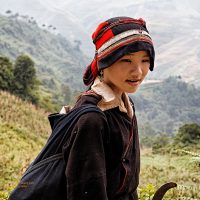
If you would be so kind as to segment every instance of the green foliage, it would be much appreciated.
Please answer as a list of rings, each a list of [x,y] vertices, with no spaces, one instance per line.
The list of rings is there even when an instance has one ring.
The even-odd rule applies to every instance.
[[[145,146],[152,147],[152,152],[156,154],[164,154],[168,152],[178,151],[176,149],[178,149],[182,148],[182,151],[189,151],[190,150],[194,148],[198,150],[199,148],[200,150],[200,127],[198,124],[194,123],[191,124],[185,124],[179,128],[176,135],[174,136],[169,136],[165,134],[159,134],[152,138],[148,137],[144,137],[142,141]],[[148,140],[150,140],[152,144],[148,146],[147,143]],[[180,156],[181,155],[180,153],[181,151],[179,151]]]
[[[200,88],[196,88],[192,85],[188,84],[184,82],[178,77],[170,77],[159,84],[149,85],[142,85],[138,92],[131,96],[135,104],[137,117],[138,118],[139,132],[141,137],[150,137],[161,132],[173,136],[181,125],[188,123],[200,123]]]
[[[177,134],[175,138],[175,144],[180,143],[187,145],[194,144],[199,144],[200,142],[200,126],[198,124],[194,123],[190,124],[186,124],[180,127]]]
[[[175,151],[180,152],[182,152],[184,156],[186,154],[187,154],[191,156],[190,161],[191,162],[193,162],[196,166],[200,168],[200,154],[199,154],[195,152],[189,151],[182,149],[178,149]]]
[[[40,93],[38,103],[39,107],[44,108],[46,110],[50,112],[57,112],[61,109],[61,105],[60,107],[59,102],[52,102],[52,98],[53,98],[51,93],[47,93],[41,94],[41,90]]]
[[[53,112],[58,111],[63,103],[64,96],[65,94],[63,89],[63,94],[57,94],[58,97],[56,99],[55,93],[53,94],[49,91],[48,90],[44,91],[44,88],[37,78],[34,63],[30,57],[26,55],[21,55],[16,58],[14,68],[12,62],[6,57],[1,56],[0,59],[0,89],[6,91],[8,91],[18,96],[24,100],[29,101],[49,111]],[[69,99],[71,94],[70,92],[70,88],[68,88],[68,92],[67,94]],[[53,84],[48,87],[53,88],[53,87]],[[52,79],[52,83],[56,84]],[[56,91],[57,86],[54,88]],[[66,84],[65,87],[69,87]]]
[[[155,192],[155,186],[151,184],[149,184],[143,187],[139,188],[139,199],[142,200],[150,200],[152,199]]]
[[[170,143],[170,138],[165,134],[162,134],[158,135],[154,138],[152,148],[152,152],[155,153],[165,153],[166,150],[166,146]]]
[[[50,130],[47,117],[48,113],[44,109],[40,109],[40,108],[32,104],[22,100],[19,98],[7,92],[1,91],[0,92],[0,108],[1,106],[0,113],[0,121],[9,123],[10,124],[14,124],[14,126],[17,126],[26,127],[27,131],[28,132],[35,134],[41,137],[46,137]]]
[[[28,100],[36,104],[38,100],[36,95],[35,94],[36,89],[37,91],[38,82],[36,76],[36,70],[34,64],[34,63],[30,57],[26,55],[19,55],[21,56],[17,57],[14,67],[14,84],[13,93],[25,100]]]
[[[39,93],[39,98],[36,102],[51,111],[57,111],[57,107],[72,101],[72,97],[75,91],[81,91],[85,89],[82,80],[82,76],[84,69],[88,64],[88,58],[76,47],[72,46],[70,42],[60,35],[48,31],[45,27],[41,28],[38,27],[37,23],[33,23],[29,16],[21,16],[20,14],[8,13],[10,17],[0,16],[0,54],[4,55],[15,61],[19,55],[27,54],[34,60],[37,76],[41,83]],[[70,89],[71,93],[63,94],[62,89],[62,85],[66,85]],[[47,96],[51,98],[50,104],[48,100],[46,107],[44,99],[47,99]],[[30,92],[33,97],[31,100],[35,100],[38,95]]]
[[[33,103],[37,104],[38,102],[37,91],[39,83],[39,82],[36,77],[36,70],[34,64],[34,63],[30,57],[26,55],[22,55],[18,56],[14,65],[14,68],[12,62],[6,57],[1,56],[0,59],[0,88],[1,90],[10,91],[24,100],[27,100],[32,102]]]
[[[10,193],[6,191],[4,192],[5,191],[0,191],[0,199],[3,200],[8,200],[9,194]]]
[[[11,91],[11,89],[13,81],[13,66],[12,64],[8,58],[3,56],[0,56],[0,89],[3,90]]]
[[[191,160],[191,155],[181,155],[169,154],[167,153],[163,155],[154,154],[148,153],[150,154],[142,154],[141,161],[140,185],[139,186],[142,190],[140,191],[144,191],[143,194],[147,194],[148,200],[149,198],[148,196],[149,194],[147,189],[147,193],[145,189],[149,183],[155,191],[162,185],[168,182],[174,182],[178,184],[177,188],[171,189],[165,195],[163,200],[193,199],[195,200],[200,199],[199,186],[200,183],[199,166],[193,164]]]
[[[28,87],[34,88],[36,76],[36,71],[34,67],[34,63],[30,57],[26,55],[22,55],[18,57],[17,58],[15,64],[14,70],[15,80],[16,82],[17,80],[16,86],[17,84],[19,89],[28,90]]]
[[[16,185],[27,167],[30,163],[35,157],[41,149],[45,143],[50,132],[50,126],[47,118],[48,114],[44,110],[40,109],[33,105],[25,102],[15,96],[10,94],[6,92],[0,91],[0,134],[0,152],[4,152],[0,156],[0,199],[2,200],[7,199],[9,193]]]
[[[48,84],[48,80],[52,79],[59,84],[52,87],[45,85],[44,87],[49,89],[52,93],[55,91],[61,92],[61,85],[64,84],[68,85],[73,90],[79,90],[79,91],[83,89],[82,76],[84,69],[88,64],[88,58],[76,47],[72,46],[70,42],[59,34],[52,33],[44,28],[39,28],[37,23],[30,23],[23,17],[18,14],[20,16],[11,18],[11,17],[0,16],[0,54],[5,55],[9,57],[13,60],[15,60],[17,56],[23,54],[27,54],[31,56],[35,63],[36,68],[38,77],[41,82]]]

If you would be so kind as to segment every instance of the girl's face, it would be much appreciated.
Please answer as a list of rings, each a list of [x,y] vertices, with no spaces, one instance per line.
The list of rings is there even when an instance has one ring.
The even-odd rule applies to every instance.
[[[149,54],[145,51],[137,51],[139,52],[131,53],[122,57],[109,67],[105,69],[104,70],[104,74],[103,78],[104,82],[108,84],[116,93],[120,95],[124,92],[129,93],[134,93],[142,82],[146,76],[149,70],[150,64],[150,59]]]

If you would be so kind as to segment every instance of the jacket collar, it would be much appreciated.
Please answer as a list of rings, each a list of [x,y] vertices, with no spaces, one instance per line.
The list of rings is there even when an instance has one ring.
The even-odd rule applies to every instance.
[[[113,90],[107,84],[102,81],[100,81],[99,77],[96,77],[96,78],[91,88],[94,92],[102,97],[102,99],[98,102],[97,106],[103,111],[108,110],[113,108],[118,107],[121,112],[126,112],[131,119],[133,116],[133,111],[131,103],[127,94],[125,93],[122,94],[122,98],[121,98],[115,94]]]

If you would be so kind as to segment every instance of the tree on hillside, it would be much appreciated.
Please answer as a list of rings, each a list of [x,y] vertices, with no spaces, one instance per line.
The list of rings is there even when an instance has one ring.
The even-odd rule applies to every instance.
[[[200,141],[200,125],[199,125],[195,123],[191,123],[193,124],[186,124],[180,127],[177,134],[175,139],[175,143],[180,143],[180,142],[187,145],[190,144],[198,144]]]
[[[13,13],[12,12],[11,10],[8,10],[4,13],[9,14]]]
[[[71,90],[69,86],[65,84],[62,84],[61,86],[61,90],[64,97],[63,103],[66,104],[66,103],[69,104],[71,100],[71,94],[72,96],[71,91]]]
[[[164,148],[170,143],[170,138],[167,136],[169,135],[163,134],[162,133],[158,135],[154,138],[152,148],[152,152],[155,153],[159,153],[164,152]]]
[[[13,93],[17,95],[23,99],[26,100],[30,101],[34,103],[37,103],[38,99],[35,93],[38,87],[39,82],[36,77],[36,70],[34,64],[34,63],[30,57],[26,55],[22,55],[18,56],[15,62],[14,69],[14,84]]]
[[[0,56],[0,88],[1,90],[5,90],[10,91],[12,86],[13,76],[13,66],[9,59],[9,58],[2,56]]]

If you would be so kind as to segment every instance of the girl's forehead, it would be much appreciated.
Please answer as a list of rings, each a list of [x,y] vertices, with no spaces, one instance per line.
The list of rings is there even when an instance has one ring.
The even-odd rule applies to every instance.
[[[124,56],[135,56],[140,55],[145,56],[149,56],[149,53],[147,51],[144,50],[136,52],[128,53]]]

